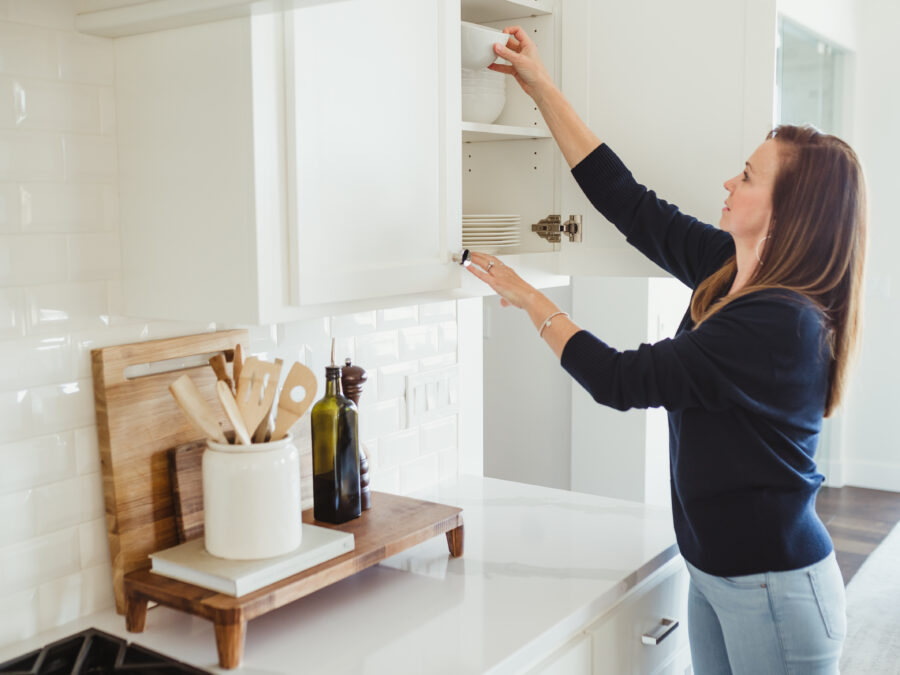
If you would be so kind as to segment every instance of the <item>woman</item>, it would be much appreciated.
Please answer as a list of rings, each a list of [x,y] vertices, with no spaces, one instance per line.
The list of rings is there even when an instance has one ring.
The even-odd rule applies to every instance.
[[[664,406],[669,412],[673,517],[678,543],[690,573],[688,627],[695,673],[836,673],[846,625],[843,584],[829,536],[813,507],[822,479],[813,460],[822,420],[837,407],[846,382],[848,361],[858,335],[861,278],[865,243],[865,210],[862,172],[853,151],[842,141],[809,128],[777,127],[750,157],[741,173],[723,184],[728,193],[718,230],[683,214],[635,181],[614,153],[591,133],[553,84],[526,32],[513,26],[508,48],[496,45],[495,52],[513,65],[491,68],[512,75],[538,105],[580,186],[595,206],[640,251],[693,289],[692,302],[674,338],[620,353],[576,325],[549,300],[494,257],[473,252],[470,271],[500,294],[502,304],[524,308],[563,366],[599,403],[619,409]]]

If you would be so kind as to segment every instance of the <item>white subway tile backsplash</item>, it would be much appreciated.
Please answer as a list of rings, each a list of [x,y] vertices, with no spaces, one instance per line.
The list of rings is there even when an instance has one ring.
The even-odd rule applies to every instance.
[[[111,182],[116,181],[117,159],[115,137],[70,134],[66,134],[63,139],[66,174],[67,179],[72,180],[100,181]]]
[[[0,646],[4,646],[19,642],[35,634],[38,630],[37,617],[37,588],[29,588],[24,590],[0,597]]]
[[[359,415],[359,438],[363,440],[378,438],[401,430],[400,399],[373,403],[361,403]]]
[[[420,360],[419,365],[421,371],[427,371],[442,368],[457,364],[457,357],[456,353],[447,353],[432,357]]]
[[[37,433],[32,423],[31,408],[31,398],[27,389],[16,391],[0,391],[0,419],[3,423],[0,427],[0,443],[7,443],[24,439]]]
[[[72,528],[0,549],[0,569],[4,570],[0,578],[0,596],[43,583],[79,571],[80,548],[77,528]]]
[[[51,233],[109,232],[116,224],[116,197],[114,188],[110,185],[95,184],[33,183],[19,185],[19,203],[21,207],[21,229],[29,233]],[[115,250],[115,257],[119,259],[119,252]]]
[[[53,284],[33,287],[26,290],[27,317],[28,321],[27,332],[31,334],[43,334],[50,332],[57,334],[67,331],[101,328],[109,324],[108,307],[108,296],[106,286],[103,282],[71,282],[67,284]]]
[[[380,331],[403,328],[418,325],[419,310],[418,306],[391,308],[377,311],[377,324]]]
[[[454,478],[459,475],[459,470],[458,451],[456,447],[452,447],[438,453],[439,471],[439,480],[443,481]]]
[[[97,430],[94,426],[74,430],[74,437],[76,464],[76,470],[79,475],[99,472],[101,469],[100,457],[98,443]]]
[[[2,22],[0,26],[0,72],[21,76],[31,76],[55,79],[58,75],[57,46],[57,33],[44,29],[18,24]]]
[[[93,84],[108,85],[114,84],[114,48],[112,39],[95,37],[72,32],[68,33],[58,34],[59,76],[63,80]]]
[[[81,573],[82,581],[82,616],[114,606],[111,564],[107,561],[101,564],[84,569]]]
[[[52,283],[66,280],[67,272],[67,247],[64,239],[50,236],[0,235],[0,286],[7,286]]]
[[[115,91],[113,87],[99,87],[101,128],[101,133],[106,134],[114,134],[117,127],[117,119],[115,103]]]
[[[412,362],[400,363],[382,367],[377,370],[378,394],[382,400],[403,397],[406,392],[406,377],[419,371],[418,370],[418,363],[414,361]]]
[[[83,569],[97,565],[110,564],[109,549],[105,518],[99,518],[83,523],[79,527],[80,551],[80,562]]]
[[[439,463],[437,455],[427,455],[400,466],[400,489],[402,494],[408,494],[417,490],[436,484],[439,480]]]
[[[71,380],[76,377],[77,368],[68,339],[64,336],[34,337],[4,342],[0,351],[0,389],[7,390],[56,383]]]
[[[371,474],[371,481],[370,485],[373,490],[395,494],[401,494],[400,489],[400,470],[398,466],[385,469],[378,469]]]
[[[419,306],[419,322],[423,324],[441,322],[456,319],[456,302],[451,301],[423,304]]]
[[[374,332],[376,329],[376,311],[362,312],[332,317],[331,322],[331,337],[340,338],[352,337]]]
[[[421,449],[422,454],[429,454],[453,447],[457,447],[457,415],[447,417],[424,424],[419,428]]]
[[[438,350],[442,353],[456,353],[458,344],[457,325],[456,321],[448,321],[438,324]]]
[[[103,504],[102,485],[99,472],[76,477],[71,479],[43,486],[35,489],[35,506],[37,533],[46,534],[65,528],[76,526],[83,522],[103,516]]]
[[[126,322],[113,324],[84,331],[78,331],[70,333],[71,348],[76,365],[75,378],[79,379],[92,377],[90,351],[97,348],[143,341],[151,338],[151,324],[135,320]]]
[[[0,128],[11,128],[16,126],[16,100],[15,96],[16,92],[13,79],[5,76],[0,76]]]
[[[396,330],[365,335],[356,338],[356,363],[368,371],[397,362],[400,358],[399,353],[399,337]]]
[[[0,446],[0,463],[4,468],[0,475],[0,494],[29,488],[74,477],[76,472],[76,447],[74,437],[71,431],[35,437]]]
[[[98,134],[101,130],[100,93],[97,87],[86,85],[65,83],[36,79],[16,78],[13,83],[15,103],[15,122],[18,129],[67,131]]]
[[[62,384],[32,388],[27,391],[31,406],[30,412],[32,429],[40,429],[44,433],[54,433],[91,425],[95,422],[92,382],[88,380],[80,380]]]
[[[436,326],[427,325],[403,329],[399,330],[400,355],[403,360],[409,360],[427,358],[438,354],[438,332]]]
[[[24,540],[33,535],[36,526],[34,493],[32,489],[0,495],[0,512],[3,516],[0,520],[0,547],[7,546]]]
[[[13,131],[0,131],[0,180],[45,181],[61,180],[64,176],[63,141],[61,134],[45,132],[27,132],[17,130]]]
[[[69,276],[71,281],[84,281],[113,280],[121,277],[121,262],[119,237],[117,233],[108,234],[92,234],[72,235],[68,237],[69,249]]]
[[[41,584],[38,588],[38,622],[39,630],[46,630],[77,619],[81,614],[82,585],[80,572]]]
[[[19,206],[18,191],[15,183],[7,182],[9,183],[0,183],[0,234],[18,233],[21,229],[21,224]]]
[[[25,335],[25,290],[20,288],[0,288],[0,341]]]
[[[379,469],[402,465],[415,459],[419,456],[419,436],[416,429],[412,429],[380,438],[378,444]]]
[[[31,24],[56,29],[74,31],[75,27],[75,16],[74,5],[71,0],[8,0],[8,17],[10,21]]]

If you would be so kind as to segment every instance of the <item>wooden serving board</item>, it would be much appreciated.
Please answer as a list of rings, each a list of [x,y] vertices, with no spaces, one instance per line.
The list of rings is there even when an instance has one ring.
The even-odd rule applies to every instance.
[[[148,602],[152,601],[213,621],[220,666],[224,668],[237,668],[242,658],[247,622],[261,615],[290,603],[373,565],[384,559],[441,534],[446,534],[450,553],[454,558],[463,555],[463,531],[462,512],[460,508],[384,493],[372,492],[372,507],[358,518],[339,525],[332,525],[314,520],[312,509],[303,511],[303,521],[354,534],[355,549],[338,557],[251,593],[237,598],[158,575],[144,569],[128,573],[124,578],[126,605],[126,627],[131,633],[144,631]]]
[[[168,389],[169,385],[184,373],[189,374],[218,415],[224,427],[230,428],[215,394],[216,377],[211,367],[202,360],[192,359],[204,365],[182,366],[186,358],[224,353],[230,361],[237,343],[247,353],[248,331],[233,330],[130,344],[92,350],[91,354],[98,438],[116,606],[120,614],[125,612],[124,574],[150,566],[149,553],[176,545],[171,486],[167,453],[171,448],[200,439],[200,435],[183,414]],[[141,366],[171,360],[174,370],[150,374],[154,369]],[[128,367],[136,367],[136,374],[125,376]]]

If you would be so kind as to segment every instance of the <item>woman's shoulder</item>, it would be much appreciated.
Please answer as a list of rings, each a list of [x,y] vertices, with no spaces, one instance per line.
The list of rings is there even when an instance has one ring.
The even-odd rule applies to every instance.
[[[825,314],[819,305],[803,293],[787,288],[763,288],[746,293],[730,302],[719,312],[723,318],[738,321],[751,329],[752,334],[764,343],[770,345],[777,343],[784,345],[793,344],[804,348],[814,344],[821,344],[828,331]]]

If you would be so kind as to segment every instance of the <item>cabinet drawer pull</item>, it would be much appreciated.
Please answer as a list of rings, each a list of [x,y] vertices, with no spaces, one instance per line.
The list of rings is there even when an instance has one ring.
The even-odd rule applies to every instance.
[[[679,621],[669,618],[663,618],[655,629],[648,633],[642,634],[642,643],[646,645],[657,645],[672,633],[679,625]]]

